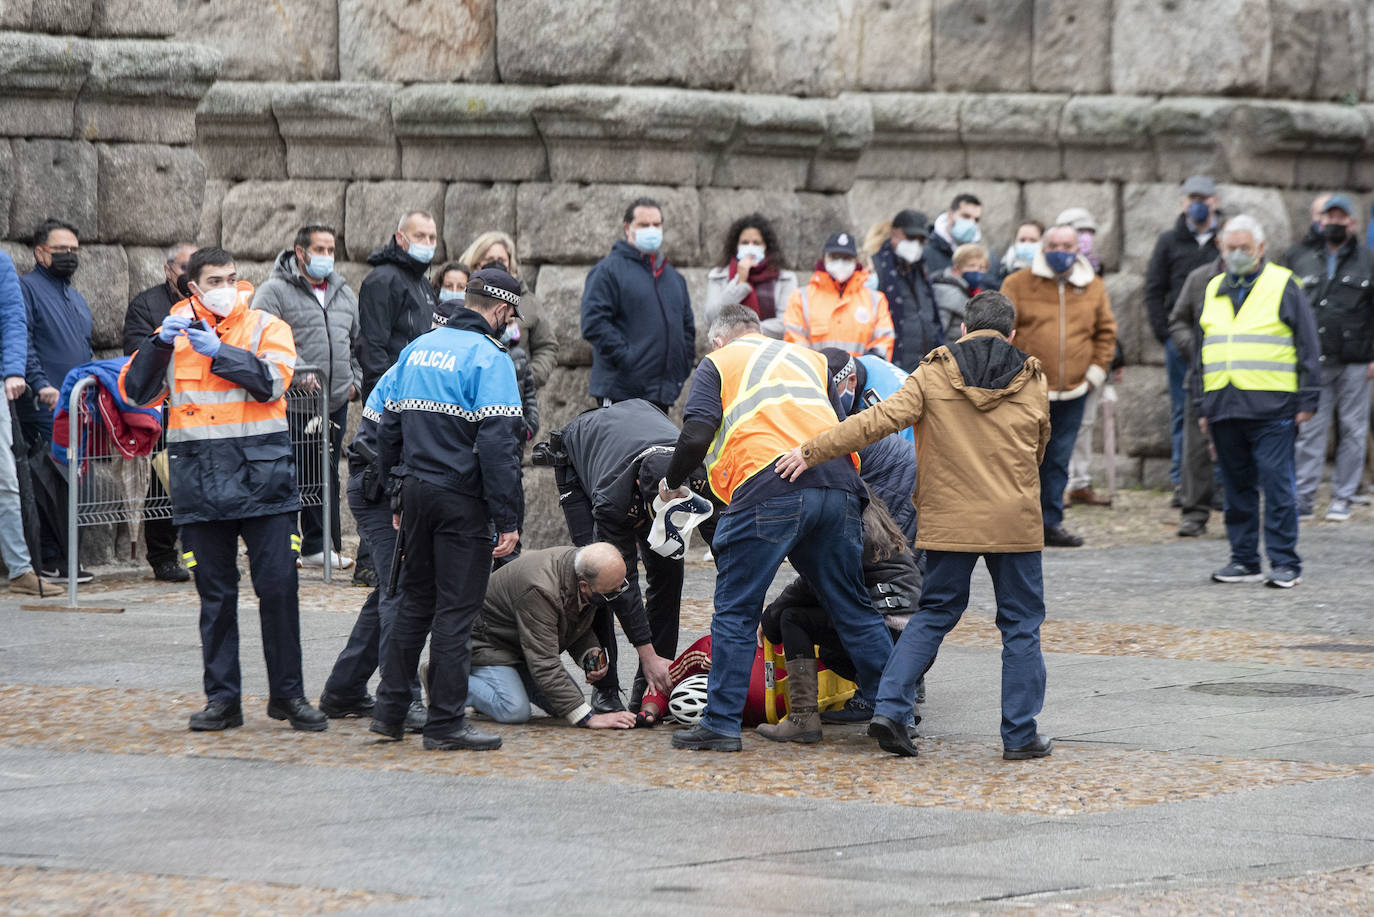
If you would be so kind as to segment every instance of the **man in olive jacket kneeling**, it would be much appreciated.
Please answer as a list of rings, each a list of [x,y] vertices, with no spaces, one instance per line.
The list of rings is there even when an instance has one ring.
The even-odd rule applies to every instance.
[[[1048,387],[1039,361],[1012,346],[1016,316],[1012,302],[998,292],[983,292],[969,301],[959,341],[933,350],[893,395],[797,448],[777,462],[777,472],[787,478],[909,426],[915,426],[918,461],[916,504],[919,521],[916,546],[927,551],[927,572],[920,603],[884,668],[869,732],[887,752],[913,757],[918,753],[903,724],[913,705],[916,682],[932,665],[944,636],[956,626],[968,603],[972,570],[981,555],[993,580],[1003,642],[1002,733],[1005,760],[1043,757],[1051,753],[1052,741],[1036,733],[1036,717],[1043,705],[1046,676],[1038,632],[1045,615],[1041,558],[1044,543],[1039,501],[1039,466],[1050,438]]]
[[[521,723],[531,719],[531,702],[572,725],[593,728],[633,728],[636,716],[625,711],[594,714],[582,691],[560,661],[565,651],[582,666],[590,683],[600,680],[609,670],[608,658],[592,629],[598,609],[617,598],[627,588],[625,563],[616,547],[600,541],[581,548],[565,547],[529,552],[492,573],[480,617],[472,632],[472,667],[469,678],[468,701],[477,711],[502,723]]]

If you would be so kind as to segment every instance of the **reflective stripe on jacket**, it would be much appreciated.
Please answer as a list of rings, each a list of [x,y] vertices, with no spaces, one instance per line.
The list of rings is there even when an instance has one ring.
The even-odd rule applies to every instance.
[[[873,352],[891,361],[894,348],[894,331],[887,300],[883,293],[865,287],[866,271],[858,269],[841,289],[825,271],[816,271],[807,285],[796,290],[789,299],[784,320],[785,340],[819,350],[826,347],[843,349],[855,356]]]
[[[1219,291],[1225,275],[1218,275],[1208,283],[1200,322],[1203,333],[1201,353],[1204,392],[1218,391],[1229,386],[1248,391],[1294,392],[1298,390],[1296,349],[1292,330],[1280,317],[1280,307],[1284,291],[1291,275],[1289,270],[1270,263],[1264,267],[1238,311],[1230,298]]]
[[[153,337],[126,365],[120,376],[120,391],[128,401],[151,407],[168,400],[166,428],[174,519],[177,524],[242,518],[297,511],[300,503],[287,423],[285,393],[294,373],[296,354],[291,328],[282,320],[248,306],[254,288],[242,280],[238,285],[238,300],[230,314],[218,320],[205,309],[193,309],[190,299],[176,304],[171,314],[201,319],[218,333],[222,347],[213,360],[196,352],[185,335],[179,336],[170,348]]]
[[[723,417],[709,449],[705,462],[711,489],[728,506],[737,487],[799,444],[836,425],[835,409],[827,396],[827,364],[823,354],[767,338],[759,334],[748,334],[707,356],[720,374]],[[857,469],[858,459],[851,455]]]

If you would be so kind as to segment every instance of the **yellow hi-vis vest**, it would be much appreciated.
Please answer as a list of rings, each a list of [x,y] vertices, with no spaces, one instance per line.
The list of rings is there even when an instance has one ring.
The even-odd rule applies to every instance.
[[[1203,337],[1201,355],[1204,392],[1210,392],[1232,386],[1241,390],[1287,392],[1297,392],[1297,356],[1292,329],[1279,318],[1283,293],[1292,272],[1268,262],[1238,312],[1230,298],[1219,292],[1224,275],[1215,276],[1207,286],[1200,322]]]
[[[835,425],[839,421],[827,394],[828,365],[825,357],[818,352],[751,333],[739,338],[708,356],[720,374],[723,417],[705,461],[710,486],[718,498],[728,506],[737,487],[794,448]],[[851,455],[857,469],[858,457]]]

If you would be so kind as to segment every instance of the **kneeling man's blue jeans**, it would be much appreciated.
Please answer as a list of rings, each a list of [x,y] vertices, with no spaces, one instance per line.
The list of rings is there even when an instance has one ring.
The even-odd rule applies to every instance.
[[[1043,707],[1046,673],[1040,646],[1040,627],[1045,615],[1041,552],[980,554],[928,550],[926,575],[918,609],[902,633],[884,671],[878,692],[876,713],[902,723],[912,710],[917,680],[932,666],[945,635],[956,626],[968,604],[971,576],[979,556],[983,557],[992,579],[997,605],[996,622],[1002,636],[1001,734],[1005,748],[1016,748],[1033,742],[1036,734],[1036,717]]]
[[[826,488],[803,488],[721,516],[712,546],[717,568],[711,635],[712,666],[708,676],[708,703],[701,724],[719,734],[738,737],[756,649],[756,635],[766,594],[783,560],[788,559],[815,591],[855,665],[860,692],[871,704],[877,690],[878,681],[893,645],[883,618],[875,612],[864,584],[862,569],[862,526],[859,497],[849,492]]]

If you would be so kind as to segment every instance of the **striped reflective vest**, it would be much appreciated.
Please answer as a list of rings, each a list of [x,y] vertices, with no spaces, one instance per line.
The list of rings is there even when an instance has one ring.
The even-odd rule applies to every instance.
[[[829,347],[845,350],[855,357],[873,351],[889,361],[893,357],[895,337],[887,299],[880,291],[868,289],[864,283],[867,273],[859,269],[841,289],[825,271],[816,271],[807,285],[798,288],[790,297],[784,319],[785,340],[818,350]]]
[[[719,373],[721,384],[722,421],[709,448],[705,463],[710,485],[717,498],[728,506],[737,487],[789,451],[838,423],[837,416],[827,394],[827,362],[822,354],[756,334],[745,335],[707,356]],[[858,468],[857,456],[850,457]]]
[[[1207,286],[1200,322],[1202,337],[1201,357],[1204,392],[1218,391],[1229,386],[1242,390],[1257,391],[1294,392],[1298,391],[1297,356],[1292,329],[1280,319],[1280,305],[1291,271],[1268,262],[1238,312],[1229,297],[1219,291],[1225,275],[1215,276]]]

